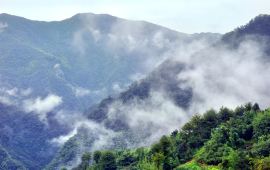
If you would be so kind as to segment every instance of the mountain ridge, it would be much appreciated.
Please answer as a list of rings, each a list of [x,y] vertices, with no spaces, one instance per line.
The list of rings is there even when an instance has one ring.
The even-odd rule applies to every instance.
[[[103,99],[105,96],[117,94],[140,76],[148,73],[167,57],[167,52],[171,50],[176,46],[182,46],[203,39],[218,39],[220,35],[212,34],[190,35],[181,33],[147,22],[126,20],[107,15],[92,15],[82,14],[60,21],[36,21],[7,14],[0,14],[0,101],[20,110],[25,117],[16,121],[21,122],[16,124],[11,116],[4,122],[0,135],[6,136],[8,129],[3,128],[11,126],[8,122],[14,123],[11,129],[18,129],[25,120],[26,126],[17,133],[22,138],[24,133],[29,134],[32,129],[31,125],[37,125],[43,133],[34,133],[28,136],[34,149],[32,154],[27,143],[27,139],[18,141],[13,137],[14,142],[21,142],[20,148],[12,147],[6,147],[6,143],[2,142],[12,157],[19,158],[26,168],[33,169],[35,165],[41,168],[53,157],[49,150],[54,150],[56,146],[47,147],[50,142],[51,137],[44,138],[44,134],[66,135],[67,124],[58,129],[43,128],[45,121],[50,125],[50,119],[53,118],[61,121],[63,116],[67,118],[80,115],[87,108]],[[48,153],[42,154],[42,161],[38,162],[36,154],[42,151],[46,147]],[[17,114],[8,111],[3,109],[2,112],[12,116]],[[27,158],[23,158],[20,153],[29,153]],[[43,108],[47,102],[51,107]],[[32,113],[24,113],[29,110]],[[44,147],[38,147],[41,143]]]
[[[121,121],[123,120],[108,120],[106,123],[106,119],[111,116],[111,112],[110,108],[113,104],[115,100],[120,100],[120,103],[124,104],[134,100],[135,101],[133,105],[139,105],[142,109],[145,105],[141,104],[140,101],[148,100],[147,99],[149,96],[149,89],[155,85],[160,86],[163,84],[158,78],[166,80],[164,82],[168,84],[174,80],[169,78],[170,76],[175,78],[176,81],[177,74],[179,71],[174,72],[174,69],[166,69],[166,64],[164,64],[164,70],[162,71],[153,70],[158,73],[156,80],[151,83],[144,83],[148,81],[146,80],[151,80],[151,73],[145,78],[129,87],[130,88],[123,92],[117,97],[109,97],[100,102],[100,104],[93,108],[89,110],[87,114],[89,119],[95,120],[100,123],[102,122],[110,128],[119,131],[124,131],[128,129],[126,124]],[[226,48],[228,41],[226,41],[224,45],[224,40],[221,40],[221,42],[214,43],[212,47],[203,49],[199,51],[194,54],[195,57],[200,57],[200,55],[204,56],[209,54],[207,50],[212,51],[212,48]],[[165,93],[176,92],[179,84],[174,84],[172,90],[165,90]],[[177,61],[172,60],[176,66],[176,70],[180,68],[183,63],[177,63]],[[192,99],[192,95],[188,95],[190,96],[181,102],[186,102]],[[233,39],[237,45],[242,42],[238,39]],[[184,97],[184,91],[180,91],[180,96]],[[121,104],[119,108],[118,112],[121,112]],[[76,141],[76,136],[71,139]],[[245,35],[241,35],[244,37],[250,33],[246,33]],[[127,112],[128,115],[128,110],[123,110],[123,112]],[[130,117],[135,119],[135,115]],[[92,151],[88,148],[84,150]],[[237,50],[235,49],[229,49],[227,50]],[[171,60],[168,58],[167,62]],[[168,66],[172,66],[169,63]],[[144,133],[141,130],[140,133]],[[53,162],[56,163],[52,167],[58,163]],[[127,109],[132,109],[132,107],[130,108]],[[226,34],[223,36],[227,36]],[[162,66],[161,69],[162,70]],[[181,97],[180,100],[181,101]],[[116,109],[112,107],[114,109]],[[67,153],[68,156],[68,152]]]

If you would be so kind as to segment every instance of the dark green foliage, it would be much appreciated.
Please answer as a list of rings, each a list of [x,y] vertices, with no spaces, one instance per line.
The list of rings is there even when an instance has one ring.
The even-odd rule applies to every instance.
[[[116,157],[114,153],[110,151],[104,151],[106,152],[102,153],[100,160],[100,163],[102,170],[115,170],[117,169],[116,164]]]
[[[259,107],[258,103],[256,103],[252,106],[252,110],[256,111],[260,111],[260,107]]]
[[[225,121],[225,120],[230,118],[231,115],[229,110],[225,108],[222,108],[220,112],[216,113],[214,110],[210,110],[206,112],[203,116],[197,115],[193,116],[193,118],[189,122],[184,125],[179,134],[180,138],[176,140],[177,144],[177,150],[179,160],[183,163],[191,159],[197,150],[199,148],[210,138],[212,129],[214,129],[221,122]]]
[[[222,107],[219,112],[218,115],[218,119],[222,122],[227,121],[233,116],[233,112],[227,108],[226,107]]]
[[[96,164],[97,163],[98,164],[100,160],[102,152],[101,154],[101,151],[95,151],[93,155],[93,158]]]
[[[259,157],[265,157],[270,156],[270,135],[264,135],[260,137],[259,136],[258,142],[253,145],[251,151],[254,156]]]
[[[83,154],[81,158],[81,162],[80,165],[76,168],[73,170],[87,170],[88,166],[89,167],[91,159],[91,153],[87,152]]]
[[[135,156],[135,155],[130,152],[125,152],[119,156],[118,161],[117,161],[119,166],[126,167],[124,166],[129,166],[135,163],[137,160]]]
[[[253,121],[254,130],[254,134],[258,137],[263,135],[267,135],[270,134],[270,111],[268,110],[269,111],[264,111],[259,113],[255,118]]]
[[[258,170],[269,169],[270,165],[270,114],[270,110],[261,111],[258,105],[249,103],[244,106],[237,107],[234,111],[224,107],[221,108],[219,112],[212,110],[207,111],[204,115],[194,115],[190,121],[183,126],[181,130],[172,132],[170,136],[162,136],[160,140],[148,148],[140,148],[133,150],[109,151],[96,151],[94,154],[94,164],[88,168],[98,169],[105,169],[158,170],[187,169],[200,169],[204,170],[209,169],[217,170],[222,169],[227,170],[246,170],[253,169]]]

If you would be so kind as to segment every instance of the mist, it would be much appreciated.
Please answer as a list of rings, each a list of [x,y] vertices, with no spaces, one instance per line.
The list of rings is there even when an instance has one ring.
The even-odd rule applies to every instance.
[[[256,40],[256,39],[247,37],[244,41],[242,41],[237,49],[233,49],[223,44],[216,47],[207,48],[207,49],[192,56],[183,62],[179,57],[174,58],[188,65],[187,69],[177,75],[178,80],[182,80],[186,84],[178,84],[181,86],[185,86],[192,87],[193,91],[193,100],[189,110],[189,112],[198,113],[202,113],[211,108],[217,109],[223,106],[231,108],[250,102],[258,102],[263,109],[269,106],[269,92],[268,87],[270,83],[269,78],[269,61],[266,60],[265,47],[266,47],[264,43]]]
[[[119,119],[125,123],[135,133],[144,138],[140,139],[144,145],[149,145],[157,140],[163,135],[168,134],[175,129],[179,129],[185,123],[196,113],[202,114],[206,111],[213,108],[217,110],[223,106],[231,108],[251,102],[253,103],[258,102],[263,109],[269,106],[269,97],[270,93],[268,89],[270,83],[269,76],[270,68],[268,67],[269,63],[265,59],[265,46],[263,42],[259,42],[251,38],[247,38],[241,42],[238,48],[234,49],[225,44],[221,44],[213,46],[204,42],[197,42],[189,46],[184,53],[180,50],[170,51],[171,54],[176,54],[170,59],[176,62],[184,63],[185,69],[175,75],[175,79],[179,82],[179,87],[184,88],[192,88],[192,99],[187,110],[177,106],[167,94],[164,89],[152,90],[150,96],[144,100],[133,100],[132,102],[124,103],[118,100],[109,106],[108,119],[111,121]],[[141,143],[131,145],[131,147],[136,147],[141,145]]]

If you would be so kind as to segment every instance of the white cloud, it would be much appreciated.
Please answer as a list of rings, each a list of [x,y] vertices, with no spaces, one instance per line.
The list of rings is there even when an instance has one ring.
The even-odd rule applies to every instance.
[[[17,96],[18,90],[19,92],[18,88],[14,88],[6,90],[6,93],[11,96]]]
[[[133,82],[141,80],[146,77],[146,75],[141,73],[137,73],[133,74],[128,78],[133,81]]]
[[[152,91],[149,98],[142,101],[138,100],[134,100],[125,104],[120,101],[116,101],[110,105],[108,115],[108,120],[120,120],[126,123],[136,136],[140,141],[140,143],[136,143],[128,147],[141,146],[146,146],[151,144],[157,140],[163,135],[169,134],[169,133],[178,128],[189,119],[190,115],[186,112],[174,104],[174,103],[166,94],[161,91]]]
[[[7,105],[12,105],[15,103],[8,97],[4,96],[0,96],[0,103]]]
[[[5,23],[0,22],[0,33],[4,31],[8,26],[8,25],[9,24]]]
[[[91,94],[91,91],[88,89],[80,87],[74,87],[72,88],[74,93],[76,97],[82,97],[87,96]]]
[[[72,128],[74,130],[71,130],[68,134],[62,135],[58,137],[52,139],[50,142],[61,146],[62,145],[68,140],[72,137],[74,137],[78,132],[80,133],[84,133],[80,130],[87,130],[87,137],[89,138],[93,138],[91,142],[93,142],[91,146],[85,146],[84,143],[87,142],[85,139],[80,139],[83,141],[78,141],[82,151],[88,149],[92,151],[98,150],[109,146],[109,142],[112,142],[113,136],[114,138],[117,134],[117,133],[111,130],[106,128],[102,123],[98,123],[85,118],[85,117],[80,114],[76,115],[78,116],[70,116],[73,118],[68,120],[69,124]],[[59,113],[57,117],[58,121],[62,121],[63,120],[62,113]],[[66,116],[67,115],[63,116],[66,117]]]
[[[113,92],[119,93],[125,90],[126,88],[121,86],[119,83],[115,82],[114,84],[113,82],[112,89],[115,91]]]
[[[30,88],[26,89],[23,89],[6,85],[2,85],[1,83],[0,88],[0,102],[4,104],[9,105],[19,106],[19,104],[24,97],[26,97],[31,94],[32,90]]]
[[[65,135],[62,135],[58,137],[53,138],[50,142],[53,144],[55,144],[59,146],[62,146],[66,142],[72,137],[77,134],[78,130],[77,128],[74,128],[72,131]]]
[[[62,103],[62,98],[58,96],[53,94],[49,94],[48,96],[44,98],[38,97],[34,99],[28,99],[23,102],[23,107],[26,112],[33,112],[37,113],[39,117],[42,121],[46,120],[47,115],[45,114],[53,110]]]
[[[217,109],[223,106],[233,108],[239,105],[249,102],[257,102],[264,108],[270,105],[269,100],[270,93],[268,89],[270,84],[269,75],[270,72],[269,63],[265,61],[264,46],[266,45],[254,41],[253,39],[247,39],[240,44],[239,48],[234,50],[226,47],[217,47],[209,48],[189,57],[185,57],[183,61],[180,54],[176,57],[178,61],[182,61],[188,66],[187,69],[179,73],[178,77],[181,82],[180,86],[185,86],[192,87],[193,91],[193,100],[190,109],[190,113],[202,113],[207,109],[213,108]],[[197,49],[196,45],[193,49]]]

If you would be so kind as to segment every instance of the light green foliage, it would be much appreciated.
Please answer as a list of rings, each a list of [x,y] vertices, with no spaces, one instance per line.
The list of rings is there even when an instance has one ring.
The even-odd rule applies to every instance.
[[[181,165],[176,168],[176,170],[220,170],[222,169],[216,166],[212,166],[202,165],[198,163],[195,161],[189,161],[191,162],[187,162],[186,164]]]
[[[136,167],[137,170],[156,170],[157,169],[155,163],[145,160],[141,161],[140,161]]]
[[[162,169],[162,164],[164,160],[165,156],[161,153],[155,153],[152,158],[152,160],[153,160],[155,164],[158,169]]]
[[[254,160],[254,170],[269,170],[270,168],[270,157],[265,157],[267,158],[259,159]]]

